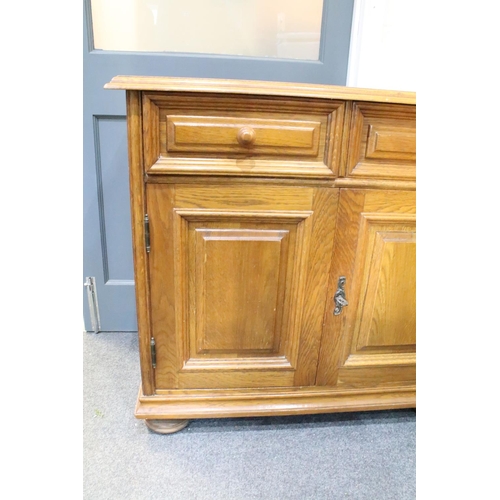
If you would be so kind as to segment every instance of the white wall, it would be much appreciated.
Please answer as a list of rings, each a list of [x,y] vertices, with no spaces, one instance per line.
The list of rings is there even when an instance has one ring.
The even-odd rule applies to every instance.
[[[205,53],[317,60],[319,53],[323,0],[239,0],[92,0],[92,11],[95,48],[106,50]]]
[[[391,90],[403,90],[416,91],[417,71],[416,59],[417,37],[417,0],[355,0],[347,82],[347,86],[367,88],[377,88]],[[420,25],[419,36],[425,36]]]

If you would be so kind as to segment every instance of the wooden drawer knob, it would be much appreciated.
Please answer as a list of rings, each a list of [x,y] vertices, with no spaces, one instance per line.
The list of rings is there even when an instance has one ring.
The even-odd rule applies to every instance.
[[[256,137],[256,134],[254,129],[250,127],[246,126],[241,128],[238,132],[237,137],[238,142],[242,146],[248,147],[253,145],[255,141]]]

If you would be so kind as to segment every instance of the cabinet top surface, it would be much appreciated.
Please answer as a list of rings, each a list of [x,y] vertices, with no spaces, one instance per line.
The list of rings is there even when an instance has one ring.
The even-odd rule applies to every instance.
[[[416,105],[416,92],[356,88],[340,86],[298,83],[258,81],[248,80],[212,79],[190,78],[141,76],[116,76],[103,87],[107,89],[151,91],[209,93],[276,96],[350,100],[406,104]]]

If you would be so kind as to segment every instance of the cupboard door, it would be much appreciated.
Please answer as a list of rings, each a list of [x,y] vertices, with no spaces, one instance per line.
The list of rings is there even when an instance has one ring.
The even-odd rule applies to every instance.
[[[334,189],[251,185],[147,184],[147,196],[151,249],[149,256],[151,327],[156,346],[155,384],[157,389],[280,387],[314,385],[315,379],[331,257],[338,192]]]
[[[317,381],[318,385],[334,385],[348,387],[361,387],[415,384],[416,342],[416,241],[415,192],[341,189],[339,209],[328,297],[333,298],[338,288],[340,276],[345,276],[345,297],[348,303],[337,316],[333,314],[335,305],[332,299],[325,313],[325,323]]]

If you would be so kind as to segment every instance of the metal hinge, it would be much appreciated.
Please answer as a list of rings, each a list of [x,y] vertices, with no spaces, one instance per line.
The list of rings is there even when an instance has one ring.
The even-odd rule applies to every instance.
[[[98,333],[101,329],[100,324],[100,320],[98,303],[96,285],[95,281],[95,277],[86,277],[86,280],[83,286],[87,287],[87,291],[92,329],[94,333]]]
[[[146,252],[149,253],[150,251],[150,234],[149,219],[148,214],[145,214],[144,220],[145,238]]]
[[[154,337],[151,337],[150,344],[151,349],[151,353],[152,367],[155,368],[156,368],[156,346]]]

